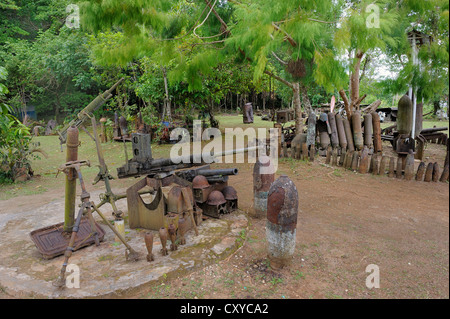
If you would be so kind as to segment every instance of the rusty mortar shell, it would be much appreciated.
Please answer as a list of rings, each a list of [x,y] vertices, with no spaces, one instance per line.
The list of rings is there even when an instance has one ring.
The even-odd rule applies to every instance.
[[[353,139],[353,137],[351,125],[349,121],[345,116],[343,119],[343,121],[344,129],[347,142],[347,147],[349,151],[354,151],[355,149]]]
[[[170,224],[168,228],[168,231],[169,237],[171,241],[170,250],[173,251],[177,250],[176,238],[177,236],[177,230],[174,224]]]
[[[267,213],[267,199],[269,190],[271,185],[274,181],[275,177],[275,170],[269,156],[260,156],[256,161],[253,170],[253,198],[254,202],[253,217],[258,218],[265,218]],[[252,210],[248,211],[252,213]]]
[[[327,131],[321,131],[323,132],[319,132],[320,147],[323,149],[325,149],[330,146],[330,137]]]
[[[369,148],[371,148],[373,145],[373,130],[372,115],[370,114],[365,114],[364,117],[364,145],[365,145]]]
[[[362,132],[361,119],[361,112],[359,111],[355,111],[352,116],[352,123],[353,133],[354,145],[356,150],[362,150],[362,149],[364,145],[364,141]]]
[[[328,120],[330,125],[331,131],[331,144],[333,148],[337,148],[339,145],[339,140],[338,136],[336,120],[335,115],[333,112],[329,112],[328,115]]]
[[[159,234],[162,248],[161,247],[161,252],[163,256],[164,256],[168,255],[168,251],[166,246],[169,235],[167,230],[165,227],[161,227],[159,230]]]
[[[414,175],[414,168],[415,170],[414,163],[414,155],[412,150],[410,150],[409,153],[406,158],[405,175],[405,180],[407,180],[409,181],[413,179]]]
[[[416,175],[415,179],[417,180],[415,181],[423,181],[425,171],[426,167],[425,162],[421,162],[419,165]]]
[[[369,164],[369,151],[367,145],[365,145],[361,153],[361,156],[359,166],[359,173],[364,174],[366,174],[368,170]],[[373,160],[373,157],[372,158]]]
[[[341,149],[346,149],[347,147],[347,139],[344,126],[343,120],[340,114],[336,114],[335,118],[336,122],[337,129],[339,142],[339,147],[340,145]]]
[[[400,179],[402,178],[403,168],[403,161],[402,157],[399,156],[397,159],[396,178]]]
[[[382,156],[380,163],[379,170],[379,175],[385,176],[384,175],[386,174],[386,170],[388,163],[389,157],[387,156]]]
[[[332,166],[337,166],[338,162],[338,149],[336,148],[334,148],[332,154]]]
[[[359,154],[359,152],[354,150],[352,159],[351,164],[351,169],[352,171],[356,171],[358,168]]]
[[[372,156],[371,162],[372,168],[372,175],[379,175],[379,168],[378,155],[374,153]]]
[[[267,218],[266,227],[266,237],[268,244],[268,256],[271,267],[277,269],[288,265],[291,261],[295,251],[296,239],[297,218],[298,214],[298,204],[299,202],[297,189],[295,185],[286,175],[282,175],[271,185],[268,196]]]
[[[331,163],[331,159],[333,150],[331,146],[328,146],[327,148],[326,159],[325,164],[329,165]]]
[[[187,231],[187,226],[188,226],[187,222],[185,218],[181,217],[178,222],[178,230],[180,241],[179,239],[179,244],[181,245],[185,245],[186,243],[185,235]]]
[[[153,240],[154,238],[153,233],[149,232],[146,232],[144,236],[144,239],[146,247],[148,252],[147,257],[147,261],[149,262],[154,261],[154,256],[152,252],[153,248]]]
[[[442,174],[440,178],[440,182],[441,182],[445,183],[449,178],[449,164],[446,164],[444,168]]]
[[[353,156],[354,151],[348,151],[346,155],[346,157],[344,163],[344,168],[346,169],[350,169]]]
[[[373,112],[371,113],[372,117],[373,137],[373,141],[374,151],[377,152],[382,152],[382,148],[381,131],[381,123],[379,114],[377,112]]]
[[[427,182],[431,182],[433,173],[434,166],[432,162],[428,163],[425,174],[424,181]]]
[[[433,165],[432,181],[434,182],[438,182],[439,181],[440,173],[440,167],[438,163],[436,161]]]
[[[338,165],[342,167],[343,165],[344,167],[344,160],[345,162],[347,152],[345,148],[344,147],[341,151],[341,156],[340,156]]]
[[[389,171],[388,175],[390,178],[394,178],[395,176],[395,157],[390,157],[389,166]]]

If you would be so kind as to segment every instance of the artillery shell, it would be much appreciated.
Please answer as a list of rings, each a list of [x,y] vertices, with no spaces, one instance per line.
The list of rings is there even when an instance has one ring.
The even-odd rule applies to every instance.
[[[388,164],[389,157],[387,156],[382,156],[382,157],[379,168],[379,175],[385,175],[386,171],[386,168]]]
[[[382,152],[382,148],[381,131],[380,118],[377,112],[373,112],[371,113],[372,117],[373,137],[373,141],[374,151],[377,152]]]
[[[356,150],[362,150],[364,143],[362,132],[361,121],[361,112],[359,111],[355,111],[352,116],[352,123],[353,131],[354,145]]]
[[[171,242],[171,246],[170,247],[171,251],[173,251],[177,250],[176,237],[177,230],[174,224],[170,224],[168,228],[168,231]]]
[[[424,173],[425,173],[425,169],[426,167],[424,162],[421,162],[419,165],[416,175],[416,181],[423,181]]]
[[[330,144],[330,137],[327,131],[323,131],[319,133],[320,145],[322,149],[326,149]]]
[[[335,114],[333,112],[329,112],[328,115],[328,120],[330,125],[331,131],[331,143],[333,148],[335,148],[339,146],[339,141],[337,129]]]
[[[338,150],[337,148],[334,148],[332,154],[332,166],[337,166]]]
[[[348,151],[346,155],[346,157],[344,163],[344,168],[349,169],[350,169],[353,156],[354,151]]]
[[[350,122],[349,121],[345,116],[343,119],[343,123],[346,137],[347,141],[347,147],[349,151],[354,151],[355,149],[353,140],[353,136]]]
[[[367,145],[365,145],[363,151],[362,149],[361,156],[359,166],[359,173],[364,174],[366,174],[368,170],[369,163],[369,159],[368,150],[369,152]]]
[[[414,155],[411,149],[410,151],[406,158],[405,175],[405,180],[412,180],[414,175]]]
[[[403,161],[402,157],[399,156],[397,159],[397,162],[396,177],[399,179],[403,178],[402,177],[403,168],[402,170],[403,165]]]
[[[331,163],[332,152],[333,150],[331,146],[328,146],[327,151],[325,164],[329,164],[328,165]]]
[[[271,263],[271,267],[276,268],[282,268],[290,263],[295,250],[296,240],[296,235],[298,208],[298,193],[295,185],[286,175],[282,175],[271,185],[268,196],[267,220],[266,225],[266,236],[268,244],[268,257]]]
[[[445,183],[449,178],[449,165],[447,164],[444,168],[442,174],[440,178],[440,182],[444,182]]]
[[[270,187],[274,180],[275,169],[274,168],[269,157],[267,156],[259,156],[254,166],[253,173],[253,192],[254,204],[253,217],[258,218],[262,218],[266,217],[267,211],[267,198]],[[251,210],[248,212],[252,212]]]
[[[178,223],[178,231],[180,239],[179,241],[180,245],[185,245],[186,243],[185,235],[187,231],[187,223],[185,218],[179,218]]]
[[[433,182],[437,182],[439,181],[440,173],[440,167],[438,163],[436,161],[433,166],[432,180]]]
[[[424,181],[427,182],[431,182],[433,173],[434,166],[433,163],[428,163],[427,168],[425,174]]]
[[[339,161],[339,166],[343,166],[344,164],[344,163],[346,156],[347,152],[346,149],[342,149],[341,154]]]
[[[379,165],[378,156],[377,154],[373,154],[372,157],[372,174],[375,175],[379,175]]]
[[[343,122],[343,120],[340,114],[336,114],[335,118],[336,122],[337,129],[339,141],[339,145],[341,148],[342,149],[346,149],[347,147],[347,139]]]
[[[372,119],[372,115],[370,114],[365,114],[364,117],[364,145],[365,145],[369,148],[371,148],[373,145],[373,132]]]
[[[389,166],[389,171],[388,175],[391,179],[392,178],[395,176],[395,159],[394,157],[390,157]]]
[[[161,252],[163,256],[164,256],[168,255],[168,251],[166,247],[168,236],[168,232],[166,228],[164,227],[163,227],[159,229],[159,233],[162,249],[161,247]]]
[[[149,232],[146,232],[144,236],[144,239],[146,247],[148,252],[147,257],[147,261],[150,262],[154,260],[154,256],[152,252],[153,246],[153,233]]]
[[[351,169],[352,171],[356,171],[358,169],[359,153],[360,152],[354,151],[351,164]]]

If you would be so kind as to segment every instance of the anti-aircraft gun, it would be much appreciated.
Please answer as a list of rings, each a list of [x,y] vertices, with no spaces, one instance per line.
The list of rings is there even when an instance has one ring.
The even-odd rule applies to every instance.
[[[88,118],[89,120],[89,115],[95,111],[101,106],[109,99],[113,96],[114,91],[121,82],[123,82],[124,78],[119,79],[112,87],[103,93],[98,95],[95,99],[88,104],[85,108],[78,113],[76,118],[69,123],[59,132],[58,131],[61,146],[66,143],[67,137],[67,130],[72,126],[80,127]]]

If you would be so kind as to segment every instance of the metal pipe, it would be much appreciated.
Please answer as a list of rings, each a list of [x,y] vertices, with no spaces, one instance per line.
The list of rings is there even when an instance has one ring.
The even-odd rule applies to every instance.
[[[65,232],[71,232],[74,224],[75,212],[76,186],[76,172],[74,168],[69,168],[66,175],[65,190],[65,206],[64,229]],[[79,131],[76,126],[71,126],[67,131],[67,145],[66,162],[72,162],[77,161],[78,157],[78,153],[79,139],[78,141]]]

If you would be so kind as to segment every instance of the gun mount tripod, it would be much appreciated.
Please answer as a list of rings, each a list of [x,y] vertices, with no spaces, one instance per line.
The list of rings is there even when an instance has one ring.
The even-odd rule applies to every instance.
[[[72,255],[75,248],[74,246],[77,234],[81,221],[82,216],[85,215],[88,217],[91,227],[91,235],[84,240],[94,235],[96,247],[100,245],[94,219],[92,213],[93,209],[100,216],[105,223],[114,233],[126,247],[125,255],[127,260],[137,261],[139,258],[139,254],[131,247],[117,230],[113,227],[95,204],[90,199],[90,194],[87,192],[81,172],[81,166],[90,166],[89,161],[74,161],[72,162],[68,162],[64,164],[58,169],[58,173],[62,170],[66,175],[71,168],[76,170],[78,179],[79,179],[82,192],[80,196],[82,203],[73,227],[69,243],[64,254],[64,259],[59,278],[52,284],[56,287],[63,288],[65,284],[65,274],[69,259]]]

